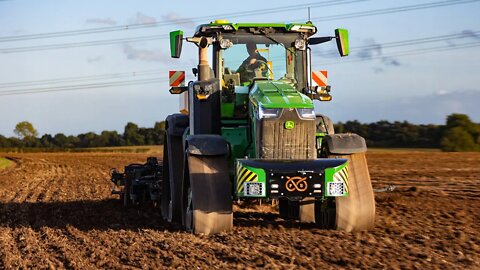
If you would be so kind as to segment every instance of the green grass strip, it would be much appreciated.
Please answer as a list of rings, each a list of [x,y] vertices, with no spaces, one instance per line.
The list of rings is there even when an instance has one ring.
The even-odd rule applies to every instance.
[[[0,158],[0,170],[4,169],[12,165],[14,163],[10,160],[5,158]]]

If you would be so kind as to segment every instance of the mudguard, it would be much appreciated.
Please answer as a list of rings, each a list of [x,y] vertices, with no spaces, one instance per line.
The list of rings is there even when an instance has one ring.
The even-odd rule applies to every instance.
[[[191,135],[186,139],[187,145],[188,159],[190,183],[193,195],[193,202],[194,210],[198,210],[206,213],[213,212],[217,212],[232,213],[232,205],[231,184],[228,172],[228,144],[226,140],[219,135]]]
[[[224,155],[228,155],[229,149],[227,141],[223,137],[218,135],[206,134],[200,135],[194,135],[187,137],[187,150],[189,154],[194,155],[209,156]]]
[[[343,133],[339,134],[332,134],[324,136],[325,143],[327,144],[328,148],[330,154],[343,155],[347,154],[362,153],[366,152],[367,148],[366,143],[364,138],[356,134],[352,133]]]
[[[187,115],[179,114],[173,114],[168,116],[167,116],[166,120],[167,128],[166,126],[167,133],[168,135],[173,136],[182,136],[186,128],[188,127],[189,123],[189,119]]]

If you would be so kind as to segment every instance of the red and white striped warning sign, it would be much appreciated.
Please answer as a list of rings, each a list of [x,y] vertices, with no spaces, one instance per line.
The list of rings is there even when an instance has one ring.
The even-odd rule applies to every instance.
[[[169,71],[169,82],[171,87],[175,87],[184,86],[185,84],[185,71]]]
[[[312,80],[319,86],[323,87],[328,85],[328,80],[327,71],[325,70],[321,71],[312,71]]]

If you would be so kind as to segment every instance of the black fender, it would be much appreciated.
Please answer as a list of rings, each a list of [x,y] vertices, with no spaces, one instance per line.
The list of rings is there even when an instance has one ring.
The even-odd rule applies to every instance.
[[[354,133],[341,133],[339,134],[329,134],[324,137],[324,141],[328,149],[329,154],[344,155],[348,154],[363,153],[367,151],[367,146],[364,138]]]
[[[219,135],[209,135],[192,135],[187,137],[186,142],[186,150],[188,157],[189,182],[193,195],[192,199],[194,210],[199,210],[206,213],[216,212],[221,213],[232,213],[232,186],[229,175],[228,166],[228,160],[229,150],[228,143],[224,138]]]

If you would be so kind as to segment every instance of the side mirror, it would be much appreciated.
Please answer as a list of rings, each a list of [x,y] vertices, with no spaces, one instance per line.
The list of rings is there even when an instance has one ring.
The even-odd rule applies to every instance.
[[[349,52],[349,51],[348,30],[344,29],[336,29],[335,32],[335,36],[340,56],[348,56]]]
[[[175,31],[170,32],[170,45],[171,57],[174,58],[180,58],[182,48],[183,36],[183,31],[179,30]]]

